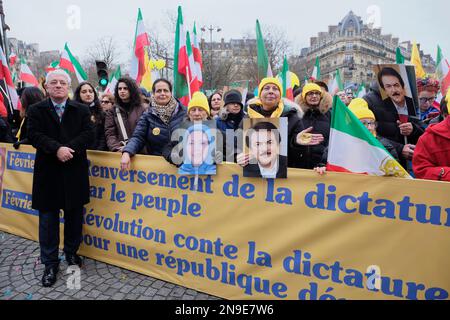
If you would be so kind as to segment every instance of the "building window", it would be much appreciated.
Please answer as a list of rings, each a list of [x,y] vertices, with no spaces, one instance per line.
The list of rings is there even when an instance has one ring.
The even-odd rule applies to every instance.
[[[353,43],[349,42],[351,43],[347,43],[346,46],[346,50],[348,51],[353,49]]]

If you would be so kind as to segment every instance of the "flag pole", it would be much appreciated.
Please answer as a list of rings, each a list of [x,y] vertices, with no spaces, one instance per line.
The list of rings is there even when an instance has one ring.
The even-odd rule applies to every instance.
[[[10,108],[11,116],[14,112],[14,107],[13,107],[11,99],[8,92],[4,90],[3,86],[0,85],[0,88],[4,96],[6,96],[7,100],[8,100],[8,104]],[[7,86],[6,81],[3,80],[3,84],[4,82],[5,86]]]
[[[187,80],[186,78],[188,84],[189,100],[193,99],[192,98],[191,87],[191,81],[189,73],[189,68],[190,67],[186,66],[186,76]]]

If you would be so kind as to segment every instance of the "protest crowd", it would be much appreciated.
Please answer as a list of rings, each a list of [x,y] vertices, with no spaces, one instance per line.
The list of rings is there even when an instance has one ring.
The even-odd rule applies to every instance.
[[[87,150],[121,153],[120,169],[130,170],[135,155],[164,157],[168,162],[179,167],[183,164],[176,159],[177,143],[172,135],[187,122],[214,122],[217,129],[215,141],[206,134],[189,136],[189,139],[207,139],[206,143],[217,142],[214,163],[234,162],[243,167],[251,166],[251,156],[243,147],[246,136],[242,132],[246,119],[287,119],[287,154],[284,160],[288,168],[316,170],[317,178],[329,171],[345,171],[350,173],[369,174],[336,167],[329,160],[342,150],[336,145],[332,133],[336,128],[333,120],[344,106],[360,123],[351,122],[355,130],[374,139],[369,144],[379,143],[390,155],[397,165],[402,167],[410,178],[450,182],[450,121],[449,112],[450,92],[444,92],[443,83],[436,74],[424,75],[416,78],[418,106],[405,93],[405,81],[395,68],[383,67],[365,96],[357,97],[351,89],[337,91],[329,89],[330,84],[311,77],[302,85],[291,87],[285,73],[277,77],[268,72],[260,78],[257,95],[233,89],[226,92],[219,90],[208,96],[201,89],[202,83],[194,68],[187,66],[185,73],[175,72],[173,81],[161,78],[153,81],[151,93],[142,87],[142,58],[136,49],[137,73],[121,77],[102,90],[91,81],[83,81],[73,87],[70,75],[63,67],[63,57],[59,69],[49,71],[43,84],[30,84],[17,92],[19,107],[11,109],[20,110],[20,126],[14,127],[11,121],[12,113],[6,105],[14,102],[14,94],[2,99],[3,111],[0,120],[0,142],[11,143],[18,150],[24,145],[31,145],[37,149],[33,187],[33,207],[40,212],[40,237],[42,261],[47,267],[42,281],[44,286],[52,286],[56,280],[59,237],[51,237],[59,222],[59,209],[64,209],[66,221],[64,253],[69,264],[82,264],[77,252],[80,245],[82,207],[89,202],[89,180],[87,174]],[[148,40],[136,34],[136,46],[146,47]],[[356,158],[371,163],[372,152]],[[8,78],[3,65],[2,78],[8,86]],[[386,176],[399,177],[398,168]],[[184,91],[180,89],[179,81],[187,83]],[[353,158],[352,151],[339,156]],[[182,57],[176,57],[179,63],[187,61]],[[2,51],[3,64],[8,60]],[[261,125],[259,129],[272,130]],[[178,37],[175,42],[181,48]]]

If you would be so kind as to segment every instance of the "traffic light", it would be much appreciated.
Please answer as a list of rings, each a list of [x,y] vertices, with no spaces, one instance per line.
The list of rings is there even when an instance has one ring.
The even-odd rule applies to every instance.
[[[105,90],[109,82],[108,70],[107,65],[104,61],[96,61],[97,73],[99,81],[99,86],[104,90]]]

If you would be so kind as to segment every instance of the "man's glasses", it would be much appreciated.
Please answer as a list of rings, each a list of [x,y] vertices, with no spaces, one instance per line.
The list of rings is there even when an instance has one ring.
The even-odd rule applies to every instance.
[[[420,98],[420,102],[423,103],[428,103],[426,102],[430,103],[433,103],[436,99],[436,97],[433,97],[429,98]]]

